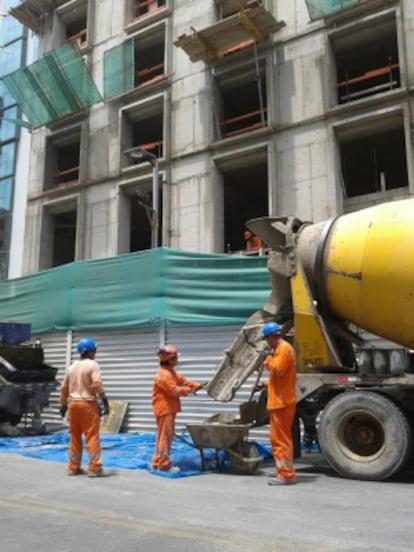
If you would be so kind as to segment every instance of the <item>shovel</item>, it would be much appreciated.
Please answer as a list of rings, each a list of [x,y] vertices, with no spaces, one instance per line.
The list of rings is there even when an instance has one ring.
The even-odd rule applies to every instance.
[[[264,366],[263,362],[260,368],[254,385],[248,401],[240,404],[239,407],[239,414],[240,420],[242,424],[249,423],[254,423],[256,419],[257,409],[257,400],[252,400],[255,393],[263,371]]]

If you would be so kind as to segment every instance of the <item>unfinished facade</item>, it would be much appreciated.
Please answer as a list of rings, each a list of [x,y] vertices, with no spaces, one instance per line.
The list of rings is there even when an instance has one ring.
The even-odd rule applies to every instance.
[[[39,35],[41,64],[31,72],[36,101],[26,101],[26,116],[33,121],[31,164],[25,238],[24,273],[30,273],[75,260],[112,256],[149,248],[153,242],[155,204],[158,227],[155,244],[200,252],[233,252],[242,249],[245,220],[264,215],[294,215],[313,222],[380,202],[410,196],[414,190],[412,131],[413,125],[414,43],[414,3],[410,0],[349,0],[342,2],[315,0],[264,0],[260,2],[225,0],[23,0],[12,13]]]

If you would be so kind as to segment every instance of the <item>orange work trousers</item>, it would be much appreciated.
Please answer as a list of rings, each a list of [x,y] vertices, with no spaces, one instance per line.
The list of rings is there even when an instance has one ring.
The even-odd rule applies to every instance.
[[[293,451],[292,426],[295,414],[296,404],[287,407],[269,410],[270,432],[270,439],[273,455],[275,462],[276,475],[281,479],[288,480],[295,480],[296,475],[293,465]]]
[[[88,472],[98,472],[102,471],[100,438],[99,435],[100,423],[100,419],[97,402],[95,401],[69,401],[68,416],[70,437],[68,471],[75,471],[81,469],[82,457],[82,435],[85,435],[86,447],[89,457]]]
[[[170,453],[174,432],[175,414],[168,414],[156,417],[157,429],[157,433],[154,453],[151,464],[153,469],[168,470],[171,466]]]

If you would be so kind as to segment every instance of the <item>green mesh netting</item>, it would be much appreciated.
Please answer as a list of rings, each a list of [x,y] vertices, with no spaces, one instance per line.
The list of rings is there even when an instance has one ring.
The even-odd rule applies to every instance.
[[[243,323],[252,313],[264,306],[270,291],[270,283],[266,257],[245,257],[237,255],[221,255],[194,253],[164,248],[159,248],[136,253],[104,259],[76,262],[21,278],[0,282],[0,305],[1,319],[31,324],[33,333],[42,333],[50,330],[63,331],[67,330],[108,329],[135,327],[141,324],[158,324],[163,320],[173,323],[222,325]]]
[[[45,54],[42,59],[27,67],[22,68],[4,77],[4,82],[32,126],[36,128],[63,116],[102,101],[100,94],[85,64],[77,44],[73,40]]]
[[[361,0],[305,0],[306,2],[310,18],[313,20],[319,19],[333,14],[338,11],[349,8],[353,7],[361,3]]]
[[[135,65],[134,38],[127,40],[122,44],[104,52],[104,97],[106,100],[122,94],[134,88],[135,80],[135,74],[134,76]]]

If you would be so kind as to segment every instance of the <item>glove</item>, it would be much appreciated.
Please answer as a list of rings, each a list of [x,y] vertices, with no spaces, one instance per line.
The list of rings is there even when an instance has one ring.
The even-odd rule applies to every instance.
[[[272,355],[268,355],[264,360],[264,363],[267,367],[267,365],[273,358],[273,356]]]
[[[66,406],[68,405],[61,405],[59,409],[61,417],[64,418],[67,412],[68,407]]]
[[[107,399],[106,396],[102,397],[101,396],[102,405],[100,409],[100,416],[105,416],[109,414],[110,410],[108,399]]]

